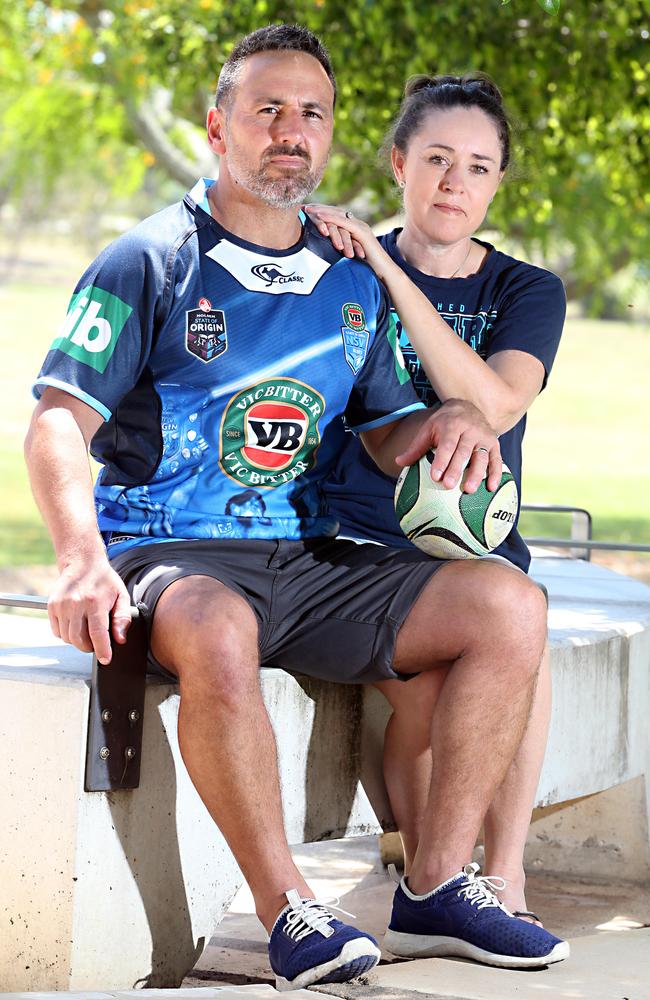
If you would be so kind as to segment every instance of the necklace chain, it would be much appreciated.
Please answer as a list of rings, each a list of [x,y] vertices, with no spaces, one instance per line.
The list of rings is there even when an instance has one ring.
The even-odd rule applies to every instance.
[[[464,266],[467,261],[471,251],[472,247],[472,243],[470,238],[467,252],[461,263],[451,275],[449,275],[447,280],[453,279]]]
[[[470,237],[467,253],[460,264],[452,274],[448,276],[432,275],[434,277],[440,278],[444,280],[450,280],[456,277],[456,276],[466,263],[470,255],[472,248],[472,241]],[[403,255],[404,255],[400,245],[400,239],[398,235],[397,242],[397,247]]]

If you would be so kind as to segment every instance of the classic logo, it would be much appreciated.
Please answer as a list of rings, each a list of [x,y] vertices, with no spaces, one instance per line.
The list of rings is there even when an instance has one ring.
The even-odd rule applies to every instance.
[[[342,310],[344,325],[356,331],[361,331],[366,329],[366,321],[364,312],[360,304],[348,302],[343,305]]]
[[[227,350],[227,331],[225,318],[223,310],[213,310],[208,298],[201,298],[197,309],[186,311],[186,349],[201,361],[207,363],[217,358]]]
[[[285,284],[293,282],[303,283],[304,277],[293,272],[285,273],[278,264],[271,262],[254,266],[250,270],[254,276],[265,282],[265,288],[275,284]]]
[[[132,307],[116,296],[96,287],[88,285],[72,297],[66,318],[57,337],[51,345],[51,349],[58,349],[100,372],[104,372],[116,347],[118,339],[132,311]]]
[[[268,295],[309,295],[332,265],[304,246],[298,251],[286,254],[277,258],[268,258],[267,253],[261,254],[234,244],[225,239],[220,239],[212,248],[206,251],[206,256],[228,272],[238,283],[248,290]]]
[[[224,413],[221,430],[220,466],[227,475],[237,482],[256,487],[274,488],[291,481],[313,466],[315,452],[320,442],[318,420],[325,408],[324,398],[308,385],[290,378],[271,378],[242,391],[231,399]]]

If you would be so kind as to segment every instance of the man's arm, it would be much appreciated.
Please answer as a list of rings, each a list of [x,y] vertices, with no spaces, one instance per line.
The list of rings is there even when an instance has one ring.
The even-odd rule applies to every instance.
[[[432,478],[448,488],[456,486],[467,464],[464,491],[470,493],[475,492],[488,471],[488,489],[495,490],[500,482],[502,465],[498,440],[494,431],[477,408],[463,400],[450,400],[435,410],[417,410],[401,419],[360,434],[364,446],[377,465],[388,475],[397,476],[403,467],[414,463],[430,448],[435,451],[435,460],[432,466]]]
[[[112,612],[112,635],[117,642],[125,642],[130,619],[130,599],[123,582],[111,567],[97,526],[88,456],[88,444],[102,422],[102,417],[90,406],[66,392],[48,386],[35,409],[25,443],[25,454],[32,490],[53,542],[60,574],[51,593],[48,608],[51,626],[55,635],[84,651],[94,651],[101,663],[111,662],[109,616]]]

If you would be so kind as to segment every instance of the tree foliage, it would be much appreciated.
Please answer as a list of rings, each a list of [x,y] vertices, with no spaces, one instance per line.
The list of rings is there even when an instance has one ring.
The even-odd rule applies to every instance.
[[[519,167],[494,203],[489,224],[515,236],[528,248],[566,247],[567,272],[580,288],[595,286],[630,261],[649,261],[650,84],[648,0],[565,0],[560,10],[555,0],[512,0],[506,4],[488,0],[294,0],[5,0],[0,18],[0,125],[0,188],[6,197],[21,198],[27,190],[54,190],[58,181],[74,187],[75,178],[90,173],[99,198],[138,190],[148,175],[168,176],[185,186],[206,166],[202,126],[221,64],[242,34],[269,22],[288,21],[306,24],[322,37],[332,52],[340,89],[335,145],[321,197],[345,203],[362,195],[368,218],[376,219],[398,209],[398,193],[377,164],[377,150],[399,104],[405,78],[414,73],[483,70],[496,79],[519,126]]]

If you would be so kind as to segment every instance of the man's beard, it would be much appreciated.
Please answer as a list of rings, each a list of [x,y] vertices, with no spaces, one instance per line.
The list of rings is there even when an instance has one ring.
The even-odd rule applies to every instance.
[[[231,146],[231,154],[229,158],[228,167],[231,177],[247,191],[274,208],[287,208],[302,204],[318,186],[325,170],[325,162],[317,172],[309,169],[307,156],[300,147],[277,147],[267,152],[261,167],[255,169],[248,165],[237,163],[237,155],[233,159]],[[292,155],[301,156],[305,162],[305,170],[290,168],[285,176],[268,176],[269,161],[273,156]]]

